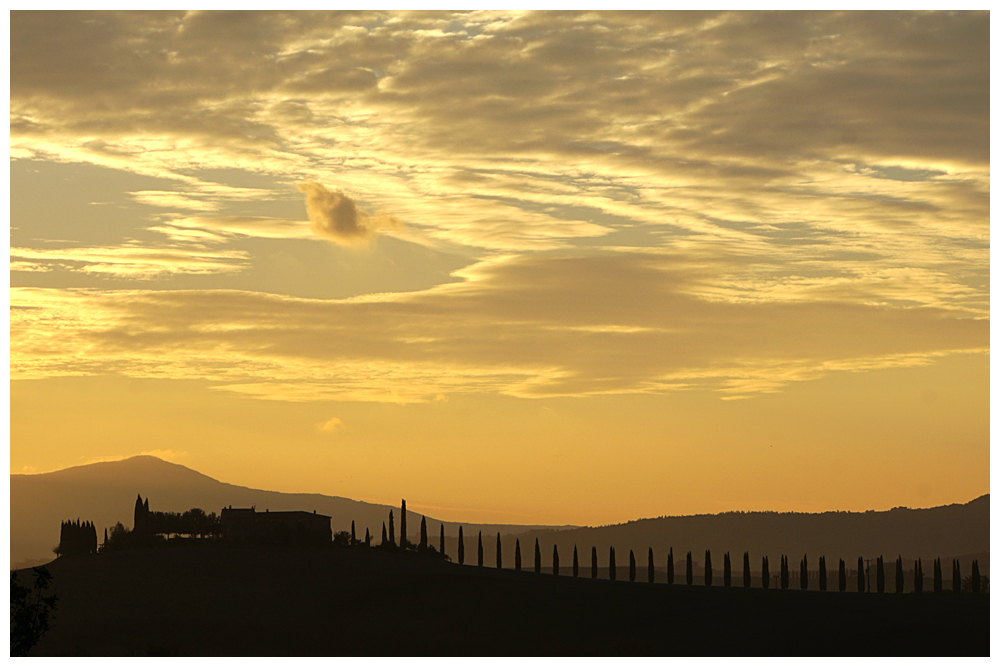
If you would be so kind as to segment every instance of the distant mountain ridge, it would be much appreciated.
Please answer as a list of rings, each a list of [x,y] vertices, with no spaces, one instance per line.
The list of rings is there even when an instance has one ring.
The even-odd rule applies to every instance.
[[[52,548],[58,543],[60,522],[78,518],[93,521],[98,528],[99,540],[103,538],[103,529],[120,521],[127,527],[132,528],[134,502],[137,494],[149,499],[151,510],[181,512],[195,507],[218,514],[224,506],[245,507],[255,506],[262,511],[313,510],[331,516],[332,531],[349,530],[353,519],[360,540],[368,528],[376,544],[381,538],[381,527],[391,509],[395,510],[397,531],[399,527],[399,508],[320,494],[293,493],[259,490],[218,481],[192,469],[151,456],[138,456],[118,461],[93,463],[35,475],[11,474],[11,565],[16,568],[53,559]],[[555,529],[560,527],[523,525],[467,524],[463,526],[467,535],[479,530],[487,534],[522,532],[533,529]],[[421,513],[409,510],[408,530],[410,539],[418,539]],[[457,535],[458,523],[443,522],[448,535]],[[433,523],[432,537],[437,535],[439,521],[428,516]]]
[[[896,508],[886,511],[806,513],[750,512],[731,512],[707,515],[671,516],[638,520],[616,525],[560,531],[532,531],[520,536],[521,540],[538,538],[544,553],[556,544],[562,553],[571,553],[574,544],[587,550],[596,545],[601,563],[607,559],[608,547],[615,546],[619,561],[631,549],[644,564],[648,548],[653,547],[656,566],[664,566],[668,550],[673,547],[676,571],[680,573],[688,550],[696,563],[702,563],[706,550],[711,550],[714,569],[721,570],[724,552],[730,553],[735,571],[742,568],[743,552],[750,552],[752,570],[759,570],[762,556],[769,556],[771,572],[776,572],[779,555],[787,555],[795,569],[803,555],[807,555],[810,568],[816,568],[819,556],[825,556],[828,569],[836,568],[838,559],[843,558],[849,567],[855,567],[859,556],[873,560],[881,554],[888,562],[901,555],[906,563],[921,557],[925,574],[931,573],[930,559],[976,555],[985,571],[989,569],[989,493],[966,503],[923,509]],[[964,567],[968,568],[971,558],[963,558]]]
[[[463,523],[467,556],[475,559],[477,532],[482,530],[486,563],[495,563],[496,534],[501,532],[505,559],[512,560],[515,537],[519,539],[525,563],[532,563],[533,539],[538,538],[547,568],[555,545],[569,563],[574,545],[580,549],[581,567],[589,567],[591,547],[598,547],[600,567],[607,567],[608,547],[615,546],[619,563],[627,562],[629,549],[643,565],[649,548],[653,548],[656,567],[665,567],[667,550],[673,546],[676,572],[681,576],[685,553],[690,550],[697,565],[703,561],[706,548],[712,551],[714,569],[720,569],[726,550],[732,555],[734,571],[742,567],[742,553],[749,550],[753,570],[759,570],[761,556],[767,555],[775,572],[782,553],[796,566],[804,553],[814,569],[820,556],[826,556],[828,568],[836,568],[838,558],[844,558],[851,568],[859,556],[892,560],[901,555],[906,563],[923,557],[925,574],[931,571],[930,558],[976,555],[988,573],[989,531],[989,498],[988,494],[967,503],[924,509],[895,508],[887,511],[806,513],[736,512],[709,515],[665,516],[600,527],[544,526]],[[18,567],[51,560],[61,521],[79,518],[95,522],[99,534],[119,521],[130,528],[136,493],[149,498],[151,510],[180,512],[195,507],[217,512],[228,505],[275,510],[311,510],[330,515],[333,531],[348,530],[353,519],[360,539],[368,527],[375,542],[381,539],[381,525],[391,508],[396,510],[398,531],[398,508],[332,496],[258,490],[221,482],[191,469],[150,456],[139,456],[120,461],[97,463],[36,475],[11,475],[11,565]],[[447,553],[456,555],[458,522],[445,522]],[[411,540],[417,540],[421,514],[409,511],[408,532]],[[428,516],[432,540],[438,535],[440,521]]]

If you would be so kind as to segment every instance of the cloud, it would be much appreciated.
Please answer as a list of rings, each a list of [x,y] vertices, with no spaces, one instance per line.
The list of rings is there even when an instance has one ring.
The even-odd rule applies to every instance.
[[[354,245],[366,242],[379,228],[398,226],[398,222],[388,215],[382,214],[370,215],[359,209],[355,201],[341,191],[331,190],[316,182],[302,182],[297,184],[297,188],[306,195],[306,209],[314,233],[342,245]]]
[[[326,432],[332,432],[342,427],[343,423],[339,418],[334,417],[329,420],[323,423],[317,424],[317,428],[321,431]]]
[[[440,395],[486,392],[520,396],[587,395],[609,393],[653,393],[700,388],[738,395],[778,391],[789,383],[817,378],[828,372],[926,364],[943,355],[989,351],[989,317],[961,308],[899,305],[831,290],[805,298],[751,300],[718,288],[719,281],[745,270],[741,260],[672,252],[608,252],[584,255],[560,254],[490,259],[458,272],[464,281],[417,292],[341,300],[305,299],[236,291],[140,291],[103,293],[31,289],[11,289],[11,379],[116,371],[129,376],[206,379],[223,389],[276,400],[311,401],[332,399],[400,402],[429,401]],[[878,290],[881,282],[910,277],[886,276],[871,285]]]
[[[76,247],[52,249],[10,248],[11,259],[32,260],[36,262],[11,261],[11,270],[24,270],[22,266],[27,263],[32,271],[49,271],[54,267],[87,273],[145,280],[150,280],[166,274],[205,274],[238,272],[244,268],[250,255],[241,251],[210,251],[200,247],[166,248],[127,246],[112,247]]]

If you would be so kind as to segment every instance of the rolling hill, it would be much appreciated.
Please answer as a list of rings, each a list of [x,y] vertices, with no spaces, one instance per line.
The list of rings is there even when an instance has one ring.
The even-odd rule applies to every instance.
[[[762,655],[990,655],[989,595],[902,595],[708,587],[600,580],[456,565],[410,552],[328,546],[308,548],[235,546],[218,542],[188,543],[179,546],[59,558],[48,567],[53,576],[51,592],[58,596],[54,627],[30,653],[41,656],[336,656],[691,655],[695,656]]]
[[[133,521],[133,510],[137,493],[150,500],[150,510],[180,512],[196,507],[218,514],[224,506],[245,507],[255,506],[260,510],[313,510],[331,516],[333,532],[350,529],[352,519],[361,538],[369,528],[376,542],[380,539],[382,522],[387,520],[389,511],[398,508],[319,494],[294,494],[254,489],[221,482],[184,466],[167,462],[152,456],[137,456],[125,460],[84,465],[47,473],[30,475],[10,474],[11,524],[11,564],[13,568],[48,562],[53,558],[52,549],[59,542],[59,526],[62,521],[79,518],[92,521],[97,527],[100,539],[103,529],[119,522],[131,529]],[[480,529],[486,534],[518,533],[535,528],[556,528],[544,526],[464,524],[466,535],[473,535]],[[411,539],[417,539],[421,514],[409,511],[408,533]],[[457,535],[457,524],[445,522],[446,534]],[[434,536],[442,522],[434,520]]]

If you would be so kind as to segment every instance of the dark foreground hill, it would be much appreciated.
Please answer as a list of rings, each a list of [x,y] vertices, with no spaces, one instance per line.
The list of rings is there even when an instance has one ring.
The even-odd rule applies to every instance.
[[[150,500],[151,511],[181,512],[196,507],[218,514],[223,506],[248,507],[255,505],[259,510],[283,511],[294,510],[316,511],[331,516],[332,531],[348,530],[353,520],[361,537],[367,528],[377,541],[381,535],[381,525],[393,507],[320,494],[296,494],[254,489],[221,482],[189,468],[150,456],[137,456],[125,460],[84,465],[47,473],[30,475],[10,474],[11,526],[11,565],[16,568],[51,560],[53,547],[58,544],[60,522],[67,520],[89,520],[96,525],[99,536],[118,521],[132,528],[134,502],[138,493]],[[483,530],[485,534],[508,534],[547,526],[465,524],[465,532]],[[409,538],[416,540],[421,515],[411,511],[408,526]],[[457,535],[459,525],[445,522],[447,535]],[[441,521],[434,520],[435,536]]]
[[[989,595],[829,593],[616,582],[464,566],[418,556],[375,549],[256,547],[216,543],[58,559],[49,566],[59,600],[54,626],[31,655],[357,655],[362,656],[411,655],[989,655]]]

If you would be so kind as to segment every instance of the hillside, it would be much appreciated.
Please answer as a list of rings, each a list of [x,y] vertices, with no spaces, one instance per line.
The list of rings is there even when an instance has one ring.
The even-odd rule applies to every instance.
[[[601,564],[607,560],[608,546],[614,546],[620,561],[631,549],[644,561],[648,547],[653,547],[656,566],[665,566],[667,550],[673,547],[675,560],[684,558],[689,549],[696,564],[703,562],[706,549],[711,550],[715,570],[721,569],[723,554],[728,550],[735,562],[741,562],[744,551],[750,551],[753,570],[759,569],[762,556],[768,555],[773,570],[781,554],[787,554],[795,567],[804,553],[814,569],[820,555],[826,556],[828,568],[835,568],[840,557],[853,568],[859,556],[872,559],[882,555],[888,560],[901,556],[907,564],[920,557],[925,564],[934,557],[950,558],[961,557],[966,573],[973,557],[977,557],[984,572],[989,572],[989,494],[970,502],[926,509],[896,508],[888,511],[807,513],[737,512],[711,515],[680,516],[638,520],[618,525],[557,531],[532,531],[518,536],[522,544],[539,539],[543,554],[551,554],[554,543],[562,554],[571,554],[574,544],[589,551],[592,546],[597,546]]]
[[[53,591],[59,598],[54,627],[32,653],[36,655],[368,655],[985,655],[989,654],[989,596],[828,593],[617,582],[458,565],[407,554],[371,549],[240,547],[209,544],[63,558],[52,563]]]
[[[245,507],[255,506],[261,510],[313,510],[331,516],[333,531],[349,530],[352,519],[361,538],[368,527],[376,541],[380,539],[382,522],[387,520],[389,511],[395,508],[398,522],[398,508],[319,494],[296,494],[259,490],[221,482],[186,467],[149,456],[139,456],[120,461],[96,463],[43,474],[10,476],[11,522],[11,567],[20,567],[51,560],[53,547],[58,543],[60,522],[78,518],[94,522],[100,532],[119,521],[131,529],[136,494],[149,499],[151,510],[181,512],[194,507],[218,514],[223,506]],[[482,530],[488,534],[522,532],[539,526],[465,524],[466,535]],[[412,540],[417,538],[421,514],[409,512],[408,532]],[[458,525],[445,522],[446,534],[457,535]],[[441,522],[433,519],[435,536]]]

